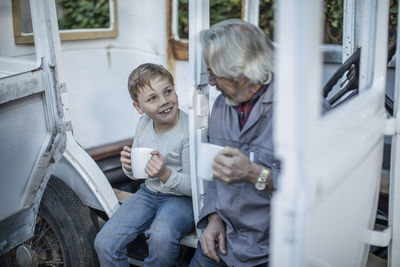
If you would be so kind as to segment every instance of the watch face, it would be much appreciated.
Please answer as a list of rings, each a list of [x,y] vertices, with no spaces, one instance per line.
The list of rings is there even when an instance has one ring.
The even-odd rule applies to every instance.
[[[264,190],[266,187],[266,183],[258,182],[255,184],[256,189],[259,190]]]

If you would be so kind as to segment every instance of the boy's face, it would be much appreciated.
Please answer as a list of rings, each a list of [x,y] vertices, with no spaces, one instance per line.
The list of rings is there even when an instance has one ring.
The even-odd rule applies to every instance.
[[[167,131],[174,127],[179,118],[178,107],[178,98],[175,92],[173,85],[167,79],[163,78],[157,78],[150,82],[152,88],[148,87],[143,88],[141,92],[138,94],[137,101],[133,103],[134,106],[140,114],[145,114],[153,120],[156,130],[161,131]]]

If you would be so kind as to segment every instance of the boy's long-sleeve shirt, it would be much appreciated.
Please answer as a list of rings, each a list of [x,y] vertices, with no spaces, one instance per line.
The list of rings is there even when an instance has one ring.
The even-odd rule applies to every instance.
[[[137,126],[134,141],[132,147],[144,147],[151,148],[160,152],[163,158],[165,164],[171,171],[171,175],[164,185],[159,178],[147,178],[145,182],[146,186],[152,191],[175,195],[182,195],[191,196],[191,189],[189,151],[189,132],[188,134],[189,124],[188,115],[179,109],[179,119],[176,125],[172,129],[165,133],[161,134],[156,133],[154,129],[153,122],[146,114],[141,117]],[[132,172],[129,172],[123,169],[126,175],[133,179]]]

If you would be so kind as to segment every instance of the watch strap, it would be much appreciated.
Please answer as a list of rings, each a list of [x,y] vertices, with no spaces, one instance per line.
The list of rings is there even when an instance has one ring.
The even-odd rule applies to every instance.
[[[257,190],[264,190],[267,184],[267,179],[269,175],[270,171],[268,168],[262,168],[258,177],[256,181],[255,186]]]

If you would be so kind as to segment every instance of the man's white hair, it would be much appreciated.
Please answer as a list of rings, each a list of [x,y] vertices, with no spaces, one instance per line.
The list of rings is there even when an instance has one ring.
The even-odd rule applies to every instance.
[[[239,19],[229,19],[213,25],[210,29],[200,32],[200,38],[205,58],[208,63],[210,68],[217,77],[223,77],[235,80],[241,77],[246,77],[252,84],[261,84],[271,80],[272,76],[274,63],[273,46],[271,42],[261,29],[254,25]]]

